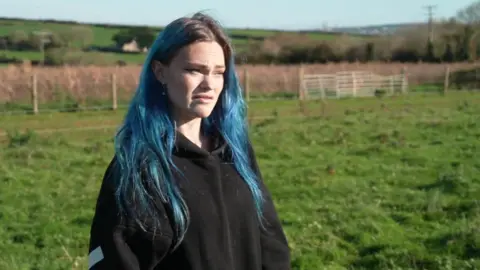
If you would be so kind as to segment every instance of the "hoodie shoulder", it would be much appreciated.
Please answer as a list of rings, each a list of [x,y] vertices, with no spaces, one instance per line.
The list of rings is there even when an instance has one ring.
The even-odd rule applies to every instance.
[[[90,230],[89,253],[89,269],[93,270],[114,269],[127,269],[131,270],[150,269],[155,265],[159,263],[161,259],[169,253],[172,243],[171,228],[167,218],[161,219],[161,224],[162,230],[156,233],[143,229],[134,222],[120,213],[115,197],[115,178],[118,174],[116,168],[116,160],[114,157],[105,171],[95,207],[95,211]]]

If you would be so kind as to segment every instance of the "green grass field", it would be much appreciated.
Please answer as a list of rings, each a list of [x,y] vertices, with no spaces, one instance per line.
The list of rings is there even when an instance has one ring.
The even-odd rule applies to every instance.
[[[250,105],[250,112],[253,116],[251,134],[265,180],[272,193],[292,248],[293,269],[396,269],[480,269],[480,263],[480,122],[480,94],[451,92],[446,96],[434,94],[422,94],[382,99],[333,100],[323,104],[316,102],[308,103],[302,115],[296,101],[255,102]],[[90,224],[101,179],[112,154],[112,137],[115,128],[91,129],[87,127],[118,125],[124,112],[47,113],[38,115],[0,116],[0,127],[11,135],[1,137],[0,168],[0,269],[87,269],[86,258]],[[81,128],[85,129],[50,133],[55,128]],[[33,133],[23,133],[24,128],[38,130]]]

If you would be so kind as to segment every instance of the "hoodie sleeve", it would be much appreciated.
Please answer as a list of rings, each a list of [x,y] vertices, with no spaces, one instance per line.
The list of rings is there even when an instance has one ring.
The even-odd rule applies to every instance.
[[[250,157],[253,169],[259,178],[260,185],[265,198],[264,203],[265,230],[262,229],[261,239],[262,257],[262,270],[291,270],[291,265],[290,250],[286,236],[284,232],[274,204],[272,196],[264,182],[256,159],[254,150],[252,145],[250,143]]]
[[[112,181],[112,161],[106,171],[98,197],[95,212],[91,226],[90,235],[88,262],[88,270],[105,270],[109,269],[128,270],[133,270],[154,269],[155,267],[169,251],[171,243],[171,227],[167,227],[164,232],[151,233],[147,231],[143,231],[132,223],[119,218],[119,212],[115,202],[114,194],[114,190],[111,185]]]

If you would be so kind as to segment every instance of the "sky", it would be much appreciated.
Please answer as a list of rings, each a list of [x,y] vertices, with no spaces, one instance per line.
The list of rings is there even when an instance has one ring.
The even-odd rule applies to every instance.
[[[239,28],[262,28],[295,30],[328,27],[344,27],[394,23],[418,22],[427,21],[427,11],[424,6],[434,5],[434,17],[439,18],[445,18],[455,15],[458,10],[470,4],[474,0],[333,0],[257,0],[237,0],[233,1],[217,0],[196,0],[170,1],[148,0],[5,0],[0,0],[0,17],[14,17],[38,19],[47,19],[70,20],[84,22],[163,26],[178,17],[192,14],[197,11],[205,11],[214,16],[226,27]]]

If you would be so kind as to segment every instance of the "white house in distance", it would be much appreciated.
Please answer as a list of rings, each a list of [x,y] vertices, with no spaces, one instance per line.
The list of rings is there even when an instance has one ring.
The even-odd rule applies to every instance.
[[[122,51],[127,52],[142,52],[146,53],[148,50],[148,48],[146,47],[140,48],[138,44],[135,39],[134,39],[129,42],[125,43],[121,46]]]

